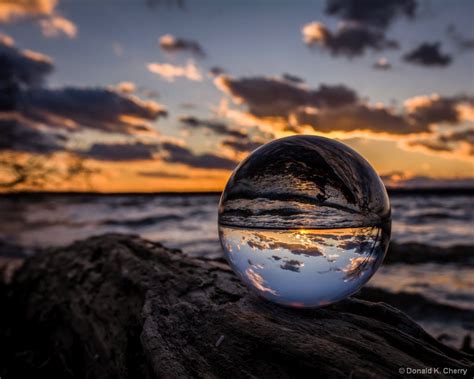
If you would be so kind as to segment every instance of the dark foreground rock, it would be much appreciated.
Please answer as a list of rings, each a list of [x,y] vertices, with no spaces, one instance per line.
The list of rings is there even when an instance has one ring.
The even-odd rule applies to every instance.
[[[1,304],[0,373],[1,378],[57,377],[100,378],[224,378],[288,378],[293,377],[358,378],[400,378],[399,369],[434,367],[472,370],[473,356],[449,348],[430,336],[402,312],[386,304],[350,299],[323,309],[303,310],[282,308],[259,299],[248,292],[225,264],[188,258],[180,253],[133,236],[109,235],[78,242],[66,248],[47,252],[28,259],[9,284],[0,287]]]

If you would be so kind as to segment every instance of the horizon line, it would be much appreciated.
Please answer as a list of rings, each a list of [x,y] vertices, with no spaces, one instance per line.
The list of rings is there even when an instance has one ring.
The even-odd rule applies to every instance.
[[[134,191],[116,192],[94,191],[43,191],[39,190],[33,191],[18,191],[0,192],[0,197],[17,196],[39,196],[43,195],[52,196],[63,196],[67,195],[72,196],[88,195],[97,196],[162,196],[185,195],[191,196],[214,195],[221,195],[223,191],[158,191],[144,192]],[[428,194],[474,194],[474,187],[466,186],[460,186],[456,187],[387,187],[386,189],[389,194]]]

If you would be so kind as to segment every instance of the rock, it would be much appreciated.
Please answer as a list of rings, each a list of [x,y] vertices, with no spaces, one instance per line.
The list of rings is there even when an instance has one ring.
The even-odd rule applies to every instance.
[[[429,335],[401,311],[388,305],[351,298],[323,309],[307,310],[283,308],[260,299],[249,292],[224,263],[193,259],[136,236],[107,235],[83,240],[63,249],[51,250],[27,259],[14,276],[11,283],[0,287],[2,306],[1,320],[3,327],[0,338],[0,376],[6,378],[48,377],[129,378],[266,378],[315,377],[344,378],[399,378],[399,368],[447,367],[455,369],[473,369],[473,356],[447,347]]]
[[[471,342],[472,340],[470,335],[466,335],[463,340],[462,346],[461,347],[461,351],[463,351],[470,354],[474,354],[474,348],[472,347],[471,346]]]

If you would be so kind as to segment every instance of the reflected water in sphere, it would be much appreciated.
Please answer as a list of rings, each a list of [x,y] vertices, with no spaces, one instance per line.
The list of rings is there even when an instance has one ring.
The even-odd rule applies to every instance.
[[[382,181],[367,161],[355,151],[342,143],[322,137],[300,135],[275,140],[257,149],[235,169],[221,197],[219,208],[219,237],[227,260],[239,277],[260,296],[283,305],[297,307],[319,307],[341,300],[354,293],[370,279],[382,262],[389,243],[391,222],[389,199]]]

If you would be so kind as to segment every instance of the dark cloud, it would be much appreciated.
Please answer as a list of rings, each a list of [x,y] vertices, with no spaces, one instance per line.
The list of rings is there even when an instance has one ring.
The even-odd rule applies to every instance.
[[[395,113],[392,109],[381,106],[373,107],[363,103],[353,104],[336,109],[324,109],[313,114],[309,114],[302,112],[296,114],[297,124],[304,124],[312,126],[316,131],[329,132],[335,130],[341,131],[364,130],[394,134],[409,134],[423,132],[429,132],[432,125],[442,123],[452,125],[457,125],[469,119],[469,115],[463,115],[459,108],[462,104],[469,109],[474,109],[474,98],[465,96],[442,97],[436,96],[422,96],[407,100],[403,112]]]
[[[432,125],[440,123],[458,125],[467,119],[474,108],[473,97],[464,96],[442,97],[437,95],[429,96],[422,96],[406,100],[404,110],[397,112],[393,108],[380,105],[373,106],[368,104],[351,89],[343,86],[332,86],[322,85],[317,89],[304,88],[277,79],[261,77],[236,79],[228,77],[221,77],[215,80],[218,88],[231,95],[235,103],[246,105],[250,114],[260,120],[264,120],[277,128],[281,128],[281,124],[286,124],[288,129],[298,132],[302,131],[301,126],[308,126],[319,132],[368,130],[376,133],[407,134],[429,132]],[[465,107],[466,112],[461,112],[460,106]]]
[[[305,266],[304,265],[304,263],[296,260],[290,260],[286,261],[281,265],[280,266],[281,269],[296,272],[300,272],[301,267]]]
[[[253,115],[261,117],[288,117],[300,107],[335,107],[356,102],[357,96],[353,90],[341,85],[336,85],[332,86],[322,85],[317,89],[313,90],[301,87],[289,82],[273,78],[257,77],[242,78],[238,79],[227,76],[221,76],[216,79],[216,86],[233,97],[236,102],[247,104],[249,110]]]
[[[397,18],[401,16],[412,18],[416,15],[417,5],[416,0],[355,0],[327,0],[326,11],[327,15],[337,16],[345,20],[357,21],[366,24],[378,27],[385,28]]]
[[[44,79],[53,69],[53,64],[50,58],[42,54],[28,50],[23,50],[16,47],[13,40],[9,37],[0,34],[0,83],[7,81],[29,86],[34,85],[39,85]]]
[[[361,55],[368,49],[381,50],[389,48],[399,48],[398,41],[387,39],[383,31],[358,23],[344,23],[340,25],[336,32],[332,32],[326,28],[322,23],[314,22],[304,26],[302,30],[305,43],[309,46],[318,45],[327,50],[334,55],[344,55],[348,57],[353,57]]]
[[[212,131],[217,134],[222,135],[238,138],[243,138],[247,137],[247,132],[234,129],[229,127],[225,124],[221,122],[205,119],[200,119],[193,116],[179,116],[179,121],[184,125],[191,128],[204,128]]]
[[[225,70],[222,68],[218,66],[214,66],[209,69],[208,74],[212,77],[216,77],[225,73]]]
[[[318,105],[318,102],[320,107],[326,107],[330,108],[337,107],[354,103],[357,99],[357,95],[355,91],[343,85],[326,85],[322,84],[317,91],[311,91],[316,101],[314,105]]]
[[[420,124],[426,125],[444,122],[453,124],[461,122],[461,113],[457,105],[464,103],[474,108],[474,97],[461,96],[447,97],[433,96],[431,97],[416,97],[412,100],[409,100],[406,105],[410,117]]]
[[[245,138],[241,139],[226,139],[221,142],[224,147],[228,147],[235,151],[240,152],[250,152],[261,146],[264,142],[263,141],[259,141],[253,140],[249,138]]]
[[[179,38],[169,34],[160,37],[159,44],[161,49],[169,53],[174,53],[183,51],[187,51],[198,57],[204,57],[205,53],[203,49],[200,44],[196,41],[187,39]]]
[[[162,159],[169,163],[180,163],[194,168],[213,169],[233,169],[239,163],[227,158],[208,153],[204,154],[195,154],[187,148],[172,143],[166,142],[161,146],[167,155]]]
[[[421,146],[429,150],[441,152],[455,152],[460,155],[474,156],[474,129],[468,129],[466,130],[455,131],[444,133],[440,133],[431,138],[423,138],[409,142],[409,146]]]
[[[120,143],[114,144],[98,143],[94,143],[87,151],[81,152],[82,156],[97,160],[108,161],[123,161],[146,160],[150,160],[154,158],[154,154],[159,150],[159,146],[155,144],[146,144],[139,142],[133,143]]]
[[[13,116],[6,119],[0,119],[0,151],[5,150],[33,153],[38,153],[42,154],[57,151],[64,149],[63,145],[64,137],[60,135],[49,133],[30,127],[26,126],[24,122],[19,121]]]
[[[219,169],[232,169],[239,163],[230,159],[209,153],[201,154],[194,154],[188,147],[178,145],[173,142],[166,142],[147,144],[142,142],[113,143],[109,144],[103,143],[95,143],[87,151],[77,151],[81,156],[104,161],[126,161],[149,160],[164,161],[170,163],[183,164],[190,167],[196,168]],[[142,176],[159,176],[154,171],[147,174],[142,173]],[[160,173],[160,177],[164,176]]]
[[[450,24],[447,28],[447,34],[456,45],[459,50],[462,51],[474,50],[474,38],[470,38],[463,35],[456,29],[455,25]]]
[[[412,124],[409,120],[402,115],[396,114],[393,110],[382,107],[374,107],[361,103],[349,105],[335,109],[324,109],[316,113],[308,113],[303,111],[295,113],[295,118],[298,125],[305,125],[310,126],[316,131],[322,132],[343,131],[369,130],[376,133],[405,134],[420,132],[426,129],[425,125]]]
[[[167,115],[167,111],[160,105],[151,101],[146,102],[108,89],[100,88],[83,88],[68,87],[59,89],[35,89],[25,92],[21,98],[21,112],[31,120],[43,123],[52,127],[57,127],[78,130],[85,128],[117,133],[131,134],[141,130],[152,130],[150,122]]]
[[[441,42],[436,42],[432,43],[424,42],[414,49],[403,56],[403,58],[406,62],[423,66],[439,66],[444,67],[448,65],[452,62],[452,58],[449,54],[441,53]]]
[[[303,83],[304,83],[304,80],[301,78],[295,75],[290,74],[288,73],[284,73],[282,76],[283,79],[290,82],[298,84]]]

